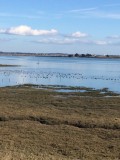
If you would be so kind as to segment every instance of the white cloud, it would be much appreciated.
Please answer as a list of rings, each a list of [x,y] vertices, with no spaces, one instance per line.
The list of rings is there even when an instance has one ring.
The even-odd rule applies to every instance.
[[[79,31],[74,33],[73,32],[71,36],[75,38],[81,38],[89,36],[85,33],[79,32]]]
[[[44,30],[32,29],[31,27],[24,25],[20,25],[22,26],[12,27],[8,29],[0,29],[0,33],[7,34],[23,35],[26,36],[34,36],[49,35],[55,35],[59,32],[58,31],[54,29],[48,30]]]

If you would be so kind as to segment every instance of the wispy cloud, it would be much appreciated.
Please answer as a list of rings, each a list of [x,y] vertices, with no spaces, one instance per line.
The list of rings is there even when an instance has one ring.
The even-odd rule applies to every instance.
[[[120,3],[118,4],[110,4],[106,5],[108,4],[101,6],[88,8],[84,8],[76,9],[65,11],[65,12],[67,16],[71,16],[75,18],[97,18],[112,19],[120,19],[120,13],[118,10],[117,12],[114,10],[108,11],[104,8],[107,7],[120,5]]]
[[[99,45],[107,45],[112,44],[110,42],[101,40],[96,40],[98,41],[94,41],[93,43]]]
[[[74,18],[86,18],[91,16],[91,14],[95,12],[96,10],[97,12],[97,7],[92,7],[94,8],[84,8],[76,9],[65,11],[63,12],[63,16],[70,16]]]
[[[91,11],[93,11],[97,9],[97,7],[92,7],[94,8],[87,8],[77,9],[66,11],[69,13],[75,13],[86,12],[84,13]]]
[[[90,45],[96,45],[103,46],[115,44],[116,43],[110,42],[112,41],[102,40],[98,40],[84,39],[74,38],[70,37],[72,38],[45,38],[38,40],[32,41],[32,42],[40,44],[40,43],[45,44],[51,44],[64,45],[77,44],[81,45],[79,44]]]
[[[47,38],[45,39],[41,39],[36,41],[32,41],[35,43],[39,43],[48,44],[53,44],[64,45],[68,44],[67,45],[76,43],[78,40],[77,39],[65,38]]]
[[[113,36],[108,36],[105,38],[110,39],[114,39],[115,40],[120,39],[120,35],[111,35]]]
[[[49,35],[55,35],[59,32],[58,31],[54,29],[48,30],[44,30],[32,29],[31,27],[24,25],[20,25],[22,26],[13,27],[6,29],[0,29],[0,33],[5,34],[21,35],[28,36],[34,36]]]
[[[120,6],[120,3],[113,3],[111,4],[106,4],[103,6],[108,7]]]
[[[39,19],[43,18],[43,17],[42,13],[40,16],[40,14],[34,15],[25,15],[19,14],[21,15],[17,14],[5,13],[3,13],[1,11],[0,16],[1,17],[5,17],[16,18],[20,18],[33,19]]]
[[[47,13],[43,11],[37,11],[36,13],[27,15],[25,14],[20,14],[6,13],[2,12],[0,13],[0,17],[5,17],[18,18],[35,19],[44,19],[48,18],[61,19],[67,16],[67,17],[71,16],[69,17],[76,18],[99,18],[116,19],[120,19],[120,13],[118,10],[117,13],[114,9],[114,11],[110,10],[112,11],[108,11],[105,9],[106,7],[119,6],[120,4],[120,3],[116,4],[117,3],[113,4],[115,3],[111,4],[107,4],[102,6],[101,4],[101,6],[86,8],[78,8],[65,11],[61,11],[60,13],[60,11],[55,13]]]

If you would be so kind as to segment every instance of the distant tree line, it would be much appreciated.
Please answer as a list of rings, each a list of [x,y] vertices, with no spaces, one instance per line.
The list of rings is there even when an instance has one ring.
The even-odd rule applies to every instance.
[[[69,57],[93,57],[93,55],[91,54],[86,53],[88,54],[81,54],[75,53],[77,54],[69,54]]]

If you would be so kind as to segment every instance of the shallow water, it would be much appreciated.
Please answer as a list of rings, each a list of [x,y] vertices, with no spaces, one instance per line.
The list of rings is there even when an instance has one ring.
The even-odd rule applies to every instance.
[[[8,57],[2,56],[0,58],[0,64],[9,64],[22,65],[19,67],[0,67],[0,86],[9,86],[23,84],[29,84],[27,83],[42,85],[40,84],[47,85],[56,85],[77,86],[81,86],[90,87],[98,89],[103,88],[110,88],[108,89],[116,92],[120,92],[120,59],[105,59],[83,58],[79,58],[57,57],[20,57],[16,56],[16,57],[12,56]]]
[[[87,91],[85,90],[77,90],[79,89],[75,90],[65,89],[58,89],[54,91],[59,92],[67,93],[74,92],[79,92],[83,93]]]

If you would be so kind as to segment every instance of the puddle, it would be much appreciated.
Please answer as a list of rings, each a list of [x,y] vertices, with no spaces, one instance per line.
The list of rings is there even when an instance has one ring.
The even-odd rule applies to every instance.
[[[80,93],[88,92],[85,90],[76,90],[64,89],[58,89],[54,91],[59,92],[67,93],[74,92],[82,92]]]

